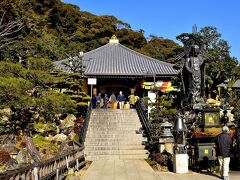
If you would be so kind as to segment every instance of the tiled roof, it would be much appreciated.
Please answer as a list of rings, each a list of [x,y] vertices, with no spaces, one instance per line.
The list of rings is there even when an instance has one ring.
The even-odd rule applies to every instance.
[[[86,67],[84,75],[89,76],[106,76],[111,75],[111,76],[115,75],[122,76],[136,76],[151,75],[155,74],[158,76],[171,76],[175,75],[179,72],[174,69],[172,64],[168,63],[146,56],[128,48],[124,46],[119,43],[109,43],[101,47],[86,53],[84,53],[83,58],[83,62]],[[63,60],[54,62],[56,68],[58,68],[68,72],[71,70],[61,63],[68,60],[66,59]],[[73,59],[77,60],[79,58],[75,57]]]

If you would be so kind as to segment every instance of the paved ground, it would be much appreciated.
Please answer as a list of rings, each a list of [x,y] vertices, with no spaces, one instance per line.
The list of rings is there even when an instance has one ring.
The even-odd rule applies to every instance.
[[[147,163],[145,160],[101,160],[97,161],[94,161],[89,168],[83,178],[83,180],[158,180],[156,174],[152,169]]]
[[[83,180],[189,180],[215,180],[220,179],[217,174],[203,174],[192,172],[185,174],[179,174],[168,172],[157,172],[152,169],[147,163],[146,161],[142,160],[101,160],[97,161],[94,161],[86,172],[84,176],[83,175]],[[230,180],[240,180],[240,171],[238,171],[232,172],[234,171],[230,172]]]
[[[185,174],[178,174],[169,172],[163,173],[157,172],[158,180],[217,180],[221,179],[218,174],[197,173],[193,172]],[[240,180],[240,171],[236,172],[230,172],[229,180]]]

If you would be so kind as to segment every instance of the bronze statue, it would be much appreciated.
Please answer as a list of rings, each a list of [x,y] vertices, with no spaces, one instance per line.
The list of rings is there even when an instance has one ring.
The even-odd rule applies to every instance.
[[[204,95],[204,84],[205,79],[204,66],[204,61],[202,55],[202,49],[203,45],[195,43],[194,39],[190,39],[191,43],[187,46],[185,46],[186,51],[185,53],[185,57],[182,69],[182,76],[183,88],[185,96],[185,101],[186,103],[190,103],[193,105],[203,101],[202,100]]]

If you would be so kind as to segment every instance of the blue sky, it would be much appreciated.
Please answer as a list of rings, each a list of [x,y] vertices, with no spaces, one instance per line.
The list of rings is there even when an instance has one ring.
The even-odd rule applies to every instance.
[[[221,33],[223,38],[228,41],[231,47],[231,54],[240,60],[240,0],[199,0],[201,1],[193,0],[61,0],[64,2],[74,4],[79,6],[81,10],[90,12],[97,15],[112,15],[125,22],[131,25],[132,29],[136,30],[143,29],[147,38],[151,34],[171,39],[177,42],[175,37],[184,32],[192,32],[192,27],[195,23],[200,28],[206,26],[213,26],[217,27],[219,33]]]

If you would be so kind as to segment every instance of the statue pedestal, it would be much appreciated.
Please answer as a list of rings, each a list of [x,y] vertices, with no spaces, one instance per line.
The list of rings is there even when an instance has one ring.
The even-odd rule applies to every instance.
[[[176,173],[188,173],[188,154],[174,154],[173,157],[173,171]]]

